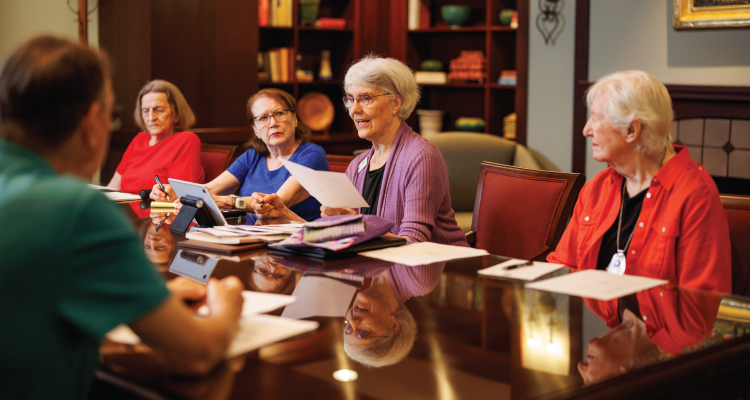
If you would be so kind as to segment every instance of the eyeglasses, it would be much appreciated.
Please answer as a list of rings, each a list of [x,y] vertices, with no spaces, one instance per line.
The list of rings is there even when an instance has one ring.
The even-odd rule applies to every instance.
[[[354,330],[357,337],[361,339],[367,339],[373,337],[390,337],[388,336],[371,336],[372,332],[366,328],[361,327],[354,329],[352,325],[350,324],[348,320],[344,320],[342,325],[342,329],[345,334],[351,334],[353,330]]]
[[[286,110],[280,110],[276,111],[271,114],[258,116],[253,118],[254,123],[256,127],[261,127],[266,126],[269,122],[272,116],[276,122],[281,122],[286,121],[288,117],[287,113],[293,110]]]
[[[393,94],[391,93],[384,93],[384,94],[373,96],[366,94],[361,94],[356,97],[356,101],[362,106],[368,106],[374,98],[378,97]],[[342,98],[344,104],[346,108],[350,108],[354,105],[355,97],[350,95],[347,95]]]

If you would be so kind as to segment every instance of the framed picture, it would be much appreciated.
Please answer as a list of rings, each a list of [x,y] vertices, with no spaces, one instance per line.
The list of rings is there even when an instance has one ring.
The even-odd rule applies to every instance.
[[[750,0],[673,0],[673,28],[678,29],[730,28],[750,27]]]

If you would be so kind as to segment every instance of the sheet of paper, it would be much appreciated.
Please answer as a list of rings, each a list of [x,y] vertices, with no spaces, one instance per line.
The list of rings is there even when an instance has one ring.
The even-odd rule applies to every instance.
[[[259,348],[318,328],[318,322],[312,321],[296,320],[268,315],[254,315],[240,320],[239,329],[234,339],[227,350],[224,358],[232,358]],[[135,345],[141,342],[140,338],[126,325],[119,325],[106,334],[107,339],[120,343]]]
[[[415,266],[463,258],[481,256],[489,254],[486,250],[476,249],[468,247],[446,245],[428,242],[421,242],[398,247],[394,247],[359,253],[359,255],[411,266]]]
[[[586,270],[574,273],[556,277],[541,281],[527,284],[525,288],[590,298],[606,301],[626,296],[637,292],[668,283],[668,281],[644,277],[627,275],[613,275],[601,270]]]
[[[140,196],[127,193],[117,192],[102,192],[109,200],[117,202],[139,201],[142,200]]]
[[[257,315],[250,318],[243,318],[240,322],[239,330],[226,353],[226,358],[232,358],[268,345],[318,328],[319,323],[315,321],[296,320],[268,315]]]
[[[319,316],[326,317],[344,317],[351,302],[355,294],[357,287],[331,278],[318,276],[303,276],[296,286],[292,295],[296,297],[305,299],[305,301],[297,302],[286,307],[282,313],[282,317],[297,319]]]
[[[350,208],[369,207],[368,203],[363,198],[345,174],[336,172],[326,171],[318,171],[287,160],[282,159],[282,163],[301,185],[307,190],[310,195],[318,200],[324,206],[335,208]]]
[[[530,266],[519,267],[508,271],[506,268],[511,266],[524,264],[528,261],[525,260],[513,259],[479,271],[477,272],[481,275],[521,280],[531,281],[564,267],[563,265],[536,261]]]
[[[293,303],[296,301],[297,297],[285,295],[250,291],[244,290],[242,294],[244,302],[243,305],[242,314],[243,318],[259,314],[270,312]],[[198,311],[198,315],[208,315],[209,311],[208,307],[204,305]]]
[[[87,184],[90,188],[101,191],[109,192],[113,191],[113,190],[107,187],[98,185],[91,184]]]

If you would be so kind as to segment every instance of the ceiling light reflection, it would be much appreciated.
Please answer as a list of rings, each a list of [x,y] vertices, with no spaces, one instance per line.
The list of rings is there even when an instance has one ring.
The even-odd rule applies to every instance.
[[[346,369],[342,369],[336,371],[332,373],[334,379],[341,382],[348,382],[356,380],[358,376],[357,372],[352,370]]]

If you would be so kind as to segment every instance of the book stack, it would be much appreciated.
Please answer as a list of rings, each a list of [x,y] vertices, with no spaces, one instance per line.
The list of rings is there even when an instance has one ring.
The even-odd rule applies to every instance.
[[[261,27],[293,27],[293,0],[258,0],[258,25]]]
[[[418,71],[414,73],[415,81],[420,84],[446,84],[448,81],[446,72],[437,71]]]
[[[498,80],[498,84],[503,85],[516,85],[517,83],[517,75],[515,70],[502,70],[501,73],[500,77]]]
[[[267,52],[260,53],[259,58],[259,67],[258,80],[261,81],[277,83],[287,83],[294,82],[296,53],[294,48],[278,48],[272,49]]]

